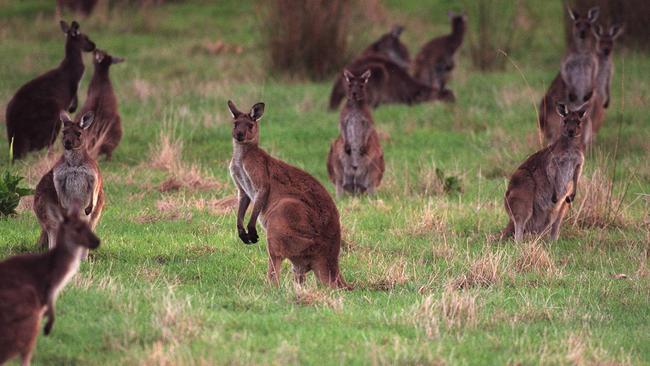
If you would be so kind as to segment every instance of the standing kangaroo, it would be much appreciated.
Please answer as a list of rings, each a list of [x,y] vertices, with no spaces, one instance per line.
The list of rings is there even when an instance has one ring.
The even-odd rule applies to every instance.
[[[95,44],[84,34],[79,31],[79,25],[75,20],[69,25],[62,20],[60,24],[62,31],[66,34],[65,57],[58,67],[42,75],[22,86],[16,93],[7,105],[6,116],[7,133],[9,143],[13,143],[13,155],[16,160],[22,158],[26,153],[52,145],[56,139],[61,127],[58,117],[60,110],[67,110],[71,113],[77,109],[78,102],[77,95],[78,85],[84,71],[82,56],[82,51],[89,52],[95,50]]]
[[[350,288],[344,281],[339,270],[339,257],[341,234],[338,211],[332,199],[324,187],[315,179],[306,172],[272,157],[258,147],[259,139],[259,121],[264,111],[264,103],[256,103],[249,113],[241,113],[232,102],[228,100],[228,106],[234,120],[232,133],[233,141],[233,154],[229,169],[234,182],[238,189],[239,203],[237,218],[237,227],[240,239],[247,244],[256,243],[258,239],[256,224],[258,216],[267,234],[269,260],[267,276],[271,283],[278,284],[282,261],[286,258],[292,262],[295,280],[299,283],[303,282],[308,271],[313,270],[320,281],[334,288]],[[243,225],[245,213],[251,201],[253,204],[252,214],[246,230]]]
[[[581,174],[584,162],[584,150],[585,146],[581,138],[582,128],[590,106],[586,103],[577,110],[568,110],[566,105],[558,103],[557,112],[563,119],[563,134],[556,142],[532,155],[515,171],[510,180],[505,197],[505,207],[510,219],[509,223],[502,233],[504,237],[514,235],[515,241],[522,241],[524,233],[543,234],[550,226],[550,235],[553,240],[558,240],[561,223],[570,203],[575,199],[578,181]]]
[[[119,114],[117,101],[109,75],[109,70],[111,65],[123,62],[123,58],[112,56],[106,52],[98,49],[94,51],[94,73],[88,89],[87,98],[78,115],[82,116],[89,111],[94,112],[94,122],[91,127],[85,131],[84,143],[89,154],[93,158],[97,158],[100,154],[104,154],[107,160],[111,160],[113,151],[118,145],[121,139],[122,135],[121,119]]]
[[[384,171],[384,164],[383,153],[378,136],[373,126],[373,120],[365,98],[365,89],[372,72],[368,69],[360,76],[356,76],[346,69],[344,73],[348,97],[346,105],[341,112],[339,128],[341,133],[332,144],[329,152],[327,165],[329,177],[336,187],[336,194],[340,197],[344,191],[354,194],[367,192],[372,195],[380,184]]]
[[[465,15],[448,12],[452,27],[452,31],[450,34],[432,39],[423,46],[415,58],[414,67],[414,75],[417,80],[424,84],[432,86],[435,89],[443,91],[445,89],[455,65],[454,60],[454,56],[459,48],[462,44],[467,25],[467,19]]]
[[[595,88],[596,77],[598,69],[598,64],[593,49],[593,37],[591,33],[591,29],[599,14],[599,8],[595,7],[589,10],[587,17],[581,17],[579,13],[569,9],[569,13],[573,21],[572,28],[572,38],[567,55],[563,59],[561,69],[552,82],[547,92],[540,103],[538,124],[540,129],[543,133],[546,146],[550,145],[558,139],[563,133],[562,119],[556,112],[556,103],[568,100],[573,108],[591,100],[594,94],[598,92]],[[592,135],[591,117],[582,127],[583,141],[587,144],[591,143]]]
[[[598,103],[594,103],[594,109],[592,113],[593,128],[594,134],[598,131],[602,125],[604,117],[604,109],[608,108],[610,103],[610,86],[614,68],[612,56],[615,41],[622,33],[623,27],[619,25],[612,25],[606,33],[601,26],[598,25],[592,29],[593,33],[596,38],[596,54],[598,62],[598,72],[596,76],[596,86],[597,94],[599,98]]]
[[[43,331],[46,336],[51,332],[55,319],[55,303],[59,293],[78,270],[83,252],[98,247],[100,242],[86,222],[79,219],[79,215],[74,208],[67,214],[62,213],[56,206],[50,206],[50,216],[56,221],[55,238],[57,244],[46,253],[18,255],[0,262],[0,365],[19,355],[22,359],[22,365],[29,365],[36,340],[40,323],[43,316],[49,317]]]
[[[83,132],[90,127],[93,121],[93,112],[86,112],[79,123],[72,122],[66,113],[62,112],[60,117],[63,124],[63,139],[64,151],[63,155],[49,172],[42,177],[36,188],[34,198],[34,210],[42,228],[42,232],[38,242],[42,246],[48,246],[51,250],[55,243],[57,220],[50,215],[52,207],[59,207],[67,210],[75,206],[81,207],[80,215],[82,220],[89,223],[90,227],[94,230],[100,218],[105,203],[104,196],[102,178],[96,161],[90,157],[84,147]]]

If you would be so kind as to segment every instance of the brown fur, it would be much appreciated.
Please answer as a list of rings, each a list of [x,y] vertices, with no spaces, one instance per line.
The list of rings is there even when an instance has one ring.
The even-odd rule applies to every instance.
[[[52,248],[54,244],[53,240],[57,223],[56,218],[52,217],[53,208],[68,209],[73,205],[78,205],[83,208],[80,213],[83,220],[89,223],[90,227],[94,230],[101,216],[105,203],[102,177],[97,164],[84,149],[82,132],[84,128],[80,123],[74,123],[63,112],[61,117],[64,124],[63,139],[65,152],[51,170],[42,177],[36,188],[34,198],[34,210],[42,229],[38,244]],[[92,112],[87,112],[81,122],[92,124],[92,120],[88,123],[88,116],[92,116]],[[60,173],[62,182],[57,188],[57,179]]]
[[[505,208],[511,220],[501,234],[505,237],[514,235],[516,241],[521,241],[525,233],[541,234],[550,228],[551,239],[557,240],[561,223],[570,203],[574,200],[578,182],[584,162],[584,143],[581,137],[582,129],[589,107],[586,103],[578,110],[569,112],[563,104],[558,104],[558,113],[563,117],[563,135],[552,144],[529,157],[515,172],[511,177],[505,197]]]
[[[240,238],[245,244],[256,243],[258,239],[256,224],[258,217],[266,231],[269,257],[268,278],[271,283],[278,284],[281,262],[286,258],[292,262],[296,281],[302,283],[308,271],[313,270],[321,282],[335,288],[349,288],[340,274],[338,261],[341,237],[339,215],[333,200],[323,186],[306,172],[272,157],[259,147],[259,120],[263,114],[264,104],[260,103],[253,106],[250,113],[241,113],[230,100],[228,104],[234,120],[232,135],[233,139],[233,157],[230,164],[230,173],[239,191],[239,207],[237,217],[237,227]],[[245,230],[243,224],[246,211],[252,201],[253,207],[249,223]]]
[[[78,213],[74,212],[64,215],[60,212],[54,211],[51,215],[57,219],[56,237],[57,245],[46,253],[17,255],[0,262],[0,365],[17,356],[21,356],[23,365],[29,365],[42,317],[47,316],[48,320],[44,328],[44,334],[48,335],[51,331],[55,320],[55,303],[58,294],[78,269],[82,251],[97,248],[100,242],[87,224],[78,218]]]
[[[7,134],[9,143],[13,142],[14,159],[20,159],[30,151],[39,150],[54,143],[61,127],[58,116],[60,111],[65,110],[73,113],[77,107],[77,93],[78,85],[84,71],[82,56],[82,51],[88,52],[94,50],[95,45],[87,36],[79,32],[79,26],[77,22],[73,21],[71,26],[61,20],[61,28],[66,34],[65,57],[58,67],[42,75],[22,86],[11,99],[7,106],[6,115]]]
[[[591,28],[596,39],[596,55],[598,62],[598,72],[596,76],[596,85],[598,100],[594,104],[592,113],[593,127],[594,134],[598,132],[603,123],[605,115],[605,109],[609,108],[610,100],[610,86],[612,77],[614,70],[613,57],[612,57],[616,39],[622,34],[623,27],[619,25],[613,25],[606,31],[603,30],[602,26],[598,25]]]
[[[344,191],[354,194],[365,193],[373,194],[379,185],[384,174],[384,164],[383,153],[370,111],[366,101],[365,88],[371,74],[369,69],[360,76],[356,76],[348,71],[344,70],[348,99],[346,104],[341,113],[339,128],[341,132],[336,140],[332,143],[328,157],[327,167],[330,180],[335,184],[337,196],[341,196]]]
[[[107,160],[111,160],[113,151],[118,145],[121,139],[122,135],[121,119],[119,114],[117,101],[109,75],[110,65],[125,61],[121,58],[112,56],[104,51],[96,49],[94,53],[94,73],[88,89],[87,98],[83,106],[78,114],[78,118],[89,111],[93,111],[95,121],[89,129],[85,131],[84,143],[88,152],[92,158],[96,159],[100,154],[104,154]]]
[[[440,90],[445,90],[448,81],[455,66],[454,57],[457,51],[462,44],[466,28],[467,19],[465,15],[461,15],[450,13],[449,15],[452,27],[452,32],[444,36],[434,38],[424,45],[416,56],[414,63],[414,77],[421,83],[431,86],[435,89]]]
[[[401,42],[400,37],[401,33],[404,31],[404,27],[396,24],[391,31],[383,35],[364,50],[359,58],[367,56],[379,54],[387,58],[407,71],[410,67],[411,61],[408,49],[405,44]]]

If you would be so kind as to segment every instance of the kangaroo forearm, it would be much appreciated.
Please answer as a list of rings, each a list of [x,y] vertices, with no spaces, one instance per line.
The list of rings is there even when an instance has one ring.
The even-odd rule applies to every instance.
[[[254,203],[253,210],[249,221],[248,228],[254,228],[256,224],[258,217],[268,198],[268,190],[264,190],[258,192],[256,199]]]
[[[250,203],[250,198],[244,193],[240,193],[239,206],[238,210],[237,219],[237,226],[239,229],[243,229],[243,227],[244,217]]]

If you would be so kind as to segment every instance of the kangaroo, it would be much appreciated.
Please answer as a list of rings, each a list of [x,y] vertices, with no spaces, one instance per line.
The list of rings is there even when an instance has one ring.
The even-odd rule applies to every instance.
[[[428,101],[439,100],[445,100],[449,97],[449,93],[442,93],[428,85],[422,84],[413,78],[403,69],[398,65],[384,57],[379,55],[369,55],[349,65],[346,69],[354,74],[359,75],[367,70],[371,70],[372,75],[367,85],[367,97],[368,105],[374,108],[382,104],[387,104],[396,103],[409,105]],[[344,78],[342,74],[337,79],[330,98],[330,109],[336,109],[345,95],[339,93],[339,85],[345,85]]]
[[[404,30],[404,27],[400,25],[395,25],[390,32],[383,35],[376,41],[370,45],[362,52],[361,57],[377,54],[384,56],[407,71],[410,67],[411,63],[410,55],[407,47],[400,41],[400,36]]]
[[[56,0],[57,5],[56,12],[57,16],[61,17],[60,16],[63,12],[64,8],[69,8],[69,9],[86,17],[90,15],[97,4],[98,0]]]
[[[550,233],[552,240],[558,240],[561,223],[568,207],[575,198],[578,181],[581,174],[584,162],[584,152],[585,146],[581,137],[582,129],[590,107],[586,102],[577,110],[569,110],[565,104],[557,103],[557,112],[563,119],[563,134],[556,142],[532,155],[515,171],[510,180],[505,196],[505,207],[510,219],[509,223],[502,233],[503,238],[514,235],[515,241],[522,241],[524,233],[543,234],[550,226]]]
[[[42,317],[46,315],[48,319],[44,327],[44,334],[49,335],[52,330],[55,319],[55,303],[60,292],[78,270],[83,250],[98,248],[100,241],[85,221],[79,219],[78,208],[74,206],[69,213],[63,213],[57,206],[49,206],[50,215],[56,222],[55,238],[57,245],[45,253],[17,255],[0,262],[0,365],[17,356],[22,357],[22,365],[29,365],[32,355]]]
[[[100,218],[105,203],[102,178],[96,161],[90,157],[84,148],[83,137],[83,132],[90,127],[93,121],[93,112],[86,112],[79,123],[73,123],[65,112],[62,112],[60,118],[64,125],[63,130],[63,138],[64,152],[62,156],[50,171],[43,176],[36,187],[34,198],[34,210],[42,229],[38,244],[52,249],[55,243],[57,219],[50,216],[52,206],[68,209],[76,205],[84,209],[80,212],[82,220],[89,223],[90,227],[94,230]]]
[[[373,126],[373,120],[365,98],[365,88],[372,71],[367,70],[360,76],[356,76],[346,69],[344,73],[347,90],[348,100],[341,112],[339,128],[341,132],[337,139],[332,143],[328,157],[327,167],[330,180],[336,185],[336,196],[340,197],[344,191],[354,194],[365,193],[373,194],[380,183],[384,172],[384,164],[383,153],[378,136]]]
[[[84,34],[79,31],[79,25],[75,20],[69,25],[64,21],[60,21],[61,30],[66,34],[65,57],[58,67],[49,71],[24,85],[15,94],[7,105],[6,114],[7,135],[9,143],[13,143],[13,159],[21,159],[26,153],[52,145],[56,139],[61,127],[58,115],[61,110],[67,110],[71,113],[76,111],[78,103],[77,93],[78,85],[84,71],[82,56],[82,51],[89,52],[95,50],[95,44]]]
[[[264,111],[264,103],[256,103],[249,113],[243,113],[238,110],[232,101],[228,101],[228,106],[233,118],[233,154],[229,168],[231,176],[238,190],[239,206],[237,217],[237,228],[240,239],[247,244],[256,243],[258,239],[256,224],[258,216],[267,234],[269,260],[267,276],[272,284],[278,285],[282,261],[286,258],[292,262],[295,280],[299,283],[303,282],[308,271],[313,270],[316,276],[322,283],[334,288],[352,288],[346,284],[341,275],[338,261],[341,237],[339,215],[334,202],[324,187],[314,178],[304,171],[272,157],[259,147],[259,123]],[[254,206],[246,230],[243,225],[245,212],[252,201]]]
[[[623,26],[614,24],[610,27],[606,33],[599,24],[591,29],[596,39],[596,54],[598,62],[598,72],[596,76],[596,86],[597,94],[599,98],[598,103],[594,103],[594,109],[592,113],[593,127],[594,134],[598,131],[602,125],[604,117],[604,109],[608,109],[610,102],[610,86],[614,68],[612,54],[615,40],[623,33]]]
[[[452,30],[450,34],[432,39],[423,46],[415,58],[414,65],[414,75],[417,80],[424,84],[429,85],[438,90],[445,90],[448,81],[455,66],[454,60],[454,56],[461,45],[463,41],[467,26],[467,19],[465,15],[449,12],[449,18],[451,22]]]
[[[77,116],[82,116],[89,111],[94,112],[94,122],[91,127],[85,131],[84,142],[86,149],[91,157],[95,159],[101,154],[105,155],[107,160],[111,160],[113,151],[118,145],[121,139],[122,135],[121,119],[119,114],[117,101],[109,75],[109,70],[111,65],[123,62],[123,58],[113,56],[102,50],[96,49],[94,52],[94,73],[88,89],[87,99]]]
[[[569,13],[573,21],[572,30],[572,40],[569,50],[562,63],[561,70],[555,77],[545,95],[540,103],[538,121],[539,126],[544,136],[545,143],[548,147],[562,135],[562,120],[556,112],[556,103],[567,100],[572,104],[572,108],[581,105],[590,100],[597,92],[594,87],[598,64],[593,53],[593,41],[590,30],[600,11],[596,7],[589,10],[587,17],[582,17],[578,13],[569,8]],[[591,118],[582,127],[584,144],[590,144],[592,137],[592,125]]]

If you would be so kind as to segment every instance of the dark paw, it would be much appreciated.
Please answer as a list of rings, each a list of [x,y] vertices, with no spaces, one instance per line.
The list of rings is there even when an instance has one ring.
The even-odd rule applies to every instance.
[[[53,322],[49,321],[48,321],[45,326],[44,329],[44,335],[46,336],[50,334],[53,324]]]
[[[259,239],[259,237],[258,235],[255,227],[253,227],[248,229],[248,237],[251,243],[257,243]]]
[[[575,197],[576,194],[574,193],[566,197],[565,202],[569,204],[570,204],[574,201]]]
[[[239,236],[243,243],[247,244],[251,244],[251,242],[246,231],[242,228],[237,230],[239,231],[238,232]]]

